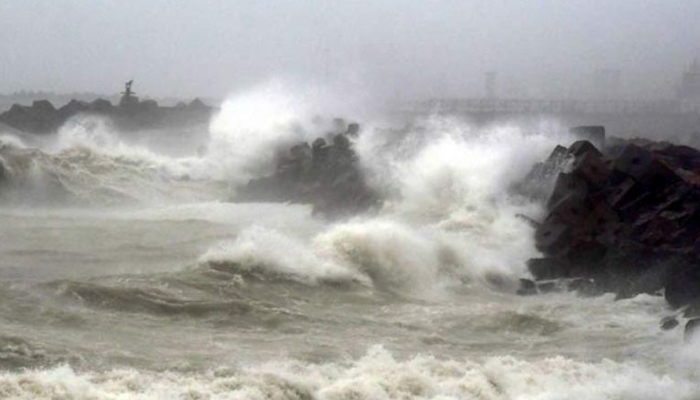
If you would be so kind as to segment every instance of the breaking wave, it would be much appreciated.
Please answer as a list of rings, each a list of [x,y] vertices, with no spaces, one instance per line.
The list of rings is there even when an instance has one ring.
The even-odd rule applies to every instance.
[[[314,284],[326,280],[353,280],[379,289],[415,294],[431,295],[454,283],[481,282],[492,286],[511,285],[516,278],[525,275],[524,260],[536,256],[531,225],[516,216],[522,214],[537,218],[542,214],[541,205],[510,190],[513,185],[523,179],[534,163],[546,156],[555,143],[566,143],[572,141],[555,122],[547,122],[530,129],[517,126],[476,127],[460,119],[433,116],[414,126],[393,131],[367,127],[355,144],[363,167],[372,184],[385,195],[385,206],[379,212],[327,224],[310,237],[298,238],[288,231],[252,227],[231,240],[218,243],[201,257],[200,262],[220,265],[228,263],[231,267],[290,277],[295,280]]]
[[[65,399],[85,400],[120,399],[275,399],[279,400],[420,399],[446,400],[451,399],[577,399],[599,400],[608,399],[630,400],[695,399],[700,395],[700,383],[691,375],[673,377],[648,370],[633,363],[622,363],[606,360],[595,363],[585,363],[559,357],[528,361],[508,356],[487,358],[483,360],[443,360],[423,355],[402,361],[381,347],[373,347],[363,358],[345,363],[313,364],[296,361],[276,361],[257,366],[225,367],[206,373],[168,372],[150,372],[122,369],[100,372],[80,372],[65,366],[44,370],[0,374],[0,393],[3,397],[20,400]]]

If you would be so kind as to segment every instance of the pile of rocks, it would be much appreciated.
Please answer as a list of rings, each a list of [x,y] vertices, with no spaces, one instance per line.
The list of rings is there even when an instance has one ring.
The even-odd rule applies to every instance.
[[[573,287],[587,293],[614,292],[621,298],[643,293],[653,293],[665,288],[665,297],[673,307],[692,305],[687,311],[700,310],[700,151],[689,147],[644,140],[616,141],[607,145],[602,152],[588,140],[581,140],[566,148],[558,146],[546,162],[535,167],[530,177],[545,178],[549,174],[559,174],[547,202],[547,217],[536,228],[536,245],[545,257],[528,260],[528,267],[534,278],[541,281],[571,277]]]
[[[250,180],[247,184],[237,189],[234,201],[243,202],[283,202],[311,204],[315,213],[331,216],[342,216],[367,210],[379,204],[379,198],[376,192],[369,187],[358,164],[357,156],[350,140],[359,134],[360,128],[359,124],[351,123],[344,132],[332,135],[332,145],[323,138],[318,138],[311,143],[300,143],[290,148],[278,161],[275,174],[261,178]]]
[[[103,99],[98,99],[91,102],[73,100],[58,109],[48,100],[34,101],[31,106],[15,104],[7,111],[0,115],[0,122],[26,133],[41,134],[48,134],[56,131],[70,118],[79,114],[97,115],[109,118],[114,122],[115,127],[126,130],[132,130],[158,128],[173,126],[180,126],[207,122],[215,110],[203,104],[200,100],[196,99],[188,104],[182,104],[175,107],[161,107],[154,100],[134,101],[114,106],[110,101]]]

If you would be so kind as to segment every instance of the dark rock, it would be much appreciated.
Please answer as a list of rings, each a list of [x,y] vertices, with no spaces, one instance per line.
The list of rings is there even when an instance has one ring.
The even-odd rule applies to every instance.
[[[571,243],[572,237],[572,227],[563,221],[555,217],[546,219],[535,231],[535,241],[537,249],[545,254],[555,256],[566,251]]]
[[[58,111],[64,120],[66,120],[71,117],[89,110],[89,105],[86,103],[74,99],[59,109]]]
[[[312,204],[314,213],[329,216],[336,216],[356,213],[370,209],[379,203],[379,199],[375,191],[369,188],[358,165],[357,158],[351,142],[346,134],[338,134],[333,137],[333,144],[329,146],[323,138],[318,138],[310,145],[306,143],[297,144],[279,159],[274,175],[252,180],[242,187],[238,188],[235,201],[277,201]]]
[[[633,178],[625,177],[619,183],[612,187],[609,194],[607,203],[616,209],[620,209],[634,200],[646,195],[648,192],[640,187]]]
[[[360,125],[356,123],[350,123],[348,126],[347,130],[346,135],[353,138],[359,136],[360,130]]]
[[[538,281],[556,279],[561,278],[566,276],[568,263],[564,260],[553,258],[534,258],[527,261],[527,267],[534,279]]]
[[[215,110],[207,106],[198,99],[187,105],[172,107],[161,107],[153,100],[140,101],[131,89],[130,81],[118,106],[114,106],[110,101],[103,99],[98,99],[90,103],[86,103],[74,100],[57,110],[51,103],[45,100],[34,101],[32,106],[13,105],[7,112],[0,114],[0,122],[23,132],[44,134],[55,132],[69,119],[81,113],[88,113],[109,118],[115,128],[123,130],[133,130],[175,127],[179,127],[207,123]]]
[[[202,99],[196,98],[186,105],[186,108],[197,111],[206,111],[210,108],[201,100]]]
[[[541,223],[534,219],[526,215],[519,213],[514,216],[528,223],[531,227],[536,228],[538,228],[541,224]]]
[[[577,158],[585,156],[591,156],[595,157],[602,158],[602,154],[594,144],[587,140],[580,140],[575,142],[568,148],[567,153]]]
[[[576,175],[569,173],[560,173],[557,178],[554,188],[547,204],[547,209],[551,210],[567,196],[570,200],[582,201],[587,198],[589,191],[588,185],[586,181]]]
[[[683,316],[687,318],[699,318],[700,316],[700,302],[695,301],[695,302],[690,304],[686,307],[684,308],[683,312]]]
[[[536,283],[532,281],[527,279],[520,279],[519,282],[520,286],[516,293],[519,295],[523,296],[536,295],[537,293],[537,288]]]
[[[676,307],[697,304],[700,310],[700,174],[683,169],[682,166],[700,165],[700,152],[690,148],[648,141],[618,142],[603,154],[589,141],[578,141],[568,148],[567,155],[572,159],[570,172],[560,172],[547,203],[548,213],[544,220],[535,230],[536,247],[545,257],[528,261],[528,267],[535,280],[566,278],[582,278],[577,283],[585,293],[615,292],[618,298],[630,297],[640,293],[656,294],[665,288],[665,295],[670,305]]]
[[[601,294],[593,280],[588,279],[578,278],[571,281],[568,286],[568,290],[571,291],[576,292],[579,296],[590,297]]]
[[[334,136],[333,141],[333,145],[338,149],[342,150],[346,150],[350,148],[350,141],[346,135],[342,134],[339,134]]]
[[[562,221],[568,225],[577,228],[574,225],[586,218],[593,208],[593,203],[586,197],[581,197],[577,192],[573,192],[560,199],[555,203],[550,206],[550,213],[547,219],[551,219],[553,218]]]
[[[614,160],[613,167],[616,170],[634,179],[638,182],[643,182],[646,186],[651,186],[658,181],[662,184],[675,182],[680,179],[673,171],[661,161],[655,157],[651,151],[647,150],[633,144],[629,144],[623,148],[620,155]]]
[[[680,324],[679,323],[676,317],[673,316],[663,317],[660,323],[660,328],[663,330],[671,330],[678,326]]]
[[[8,178],[6,169],[2,160],[1,158],[0,160],[0,185],[2,185],[7,182]]]
[[[538,292],[543,294],[561,292],[562,290],[561,285],[560,287],[559,282],[555,281],[548,281],[546,282],[538,282],[536,286],[537,286],[537,288]]]
[[[39,101],[34,101],[32,105],[32,109],[37,113],[48,115],[54,115],[57,111],[51,102],[47,100],[37,100]]]
[[[665,288],[665,297],[667,301],[672,307],[677,308],[690,304],[700,298],[700,267],[697,265],[689,264],[680,267],[670,273]]]
[[[611,171],[605,162],[601,154],[594,152],[588,152],[576,157],[572,166],[572,173],[581,178],[592,188],[599,188],[604,186],[611,173]]]
[[[557,175],[562,172],[569,158],[566,147],[560,146],[556,146],[546,161],[542,163],[536,163],[533,167],[521,182],[515,184],[512,189],[520,194],[535,200],[540,200],[544,201],[549,195],[552,189],[550,184]]]
[[[95,100],[89,104],[89,109],[94,112],[101,113],[106,113],[110,112],[113,108],[113,106],[111,102],[107,100],[103,99],[97,99]]]
[[[606,139],[605,126],[578,126],[570,129],[570,132],[577,137],[591,142],[596,146],[601,149],[605,147]]]
[[[32,107],[23,106],[15,104],[6,112],[0,115],[0,121],[1,121],[14,128],[27,132],[43,133],[48,133],[57,129],[63,121],[60,115],[50,102],[44,100],[34,101]]]
[[[616,157],[613,164],[613,168],[638,181],[651,163],[653,158],[651,152],[633,144],[629,144],[623,148],[619,156]]]
[[[696,336],[698,331],[700,328],[700,318],[691,319],[686,323],[684,331],[684,338],[685,342],[689,342]]]

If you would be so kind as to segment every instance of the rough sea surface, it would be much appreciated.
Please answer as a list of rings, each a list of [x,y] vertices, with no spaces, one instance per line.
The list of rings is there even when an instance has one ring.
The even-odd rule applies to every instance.
[[[478,128],[456,118],[428,117],[416,129],[386,130],[367,124],[355,145],[370,182],[382,190],[387,200],[382,210],[334,221],[313,216],[308,206],[284,204],[237,204],[226,201],[236,185],[270,170],[278,147],[317,136],[327,129],[297,109],[283,95],[251,94],[232,99],[204,132],[150,132],[146,139],[114,133],[106,122],[85,116],[72,121],[54,138],[28,143],[5,134],[0,155],[10,170],[13,184],[3,189],[0,213],[0,399],[505,399],[700,399],[700,342],[684,343],[682,330],[660,331],[660,318],[673,314],[661,296],[642,295],[616,302],[612,295],[584,299],[565,292],[523,298],[514,294],[518,279],[527,275],[525,260],[536,255],[530,226],[516,214],[541,217],[542,205],[510,190],[555,144],[572,142],[557,123],[544,121],[534,128],[508,124]]]

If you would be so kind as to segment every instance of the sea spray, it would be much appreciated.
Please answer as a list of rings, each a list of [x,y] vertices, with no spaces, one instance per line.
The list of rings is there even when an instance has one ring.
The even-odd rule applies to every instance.
[[[210,126],[210,140],[206,155],[212,171],[221,170],[224,178],[236,185],[246,183],[248,179],[265,175],[273,172],[278,155],[299,142],[310,142],[319,137],[324,137],[330,140],[329,133],[336,129],[333,120],[338,117],[357,118],[357,115],[349,115],[353,102],[351,98],[347,98],[345,103],[341,102],[326,89],[313,86],[297,86],[278,80],[272,80],[231,96],[222,104],[220,112],[212,119]]]
[[[398,360],[382,347],[377,346],[368,350],[364,357],[344,363],[311,364],[299,361],[283,360],[236,368],[221,368],[205,373],[169,372],[154,372],[119,369],[102,372],[79,372],[65,366],[50,369],[0,374],[0,396],[15,400],[44,400],[60,398],[79,400],[125,399],[130,400],[189,398],[259,400],[265,399],[292,400],[310,399],[329,400],[360,399],[417,399],[447,400],[468,399],[516,399],[663,400],[668,399],[691,400],[700,395],[700,385],[690,377],[673,377],[652,372],[634,363],[621,363],[605,360],[594,363],[579,362],[561,357],[553,357],[535,361],[520,360],[514,357],[488,357],[482,360],[441,360],[424,354],[405,360]]]
[[[274,230],[261,227],[254,226],[242,231],[235,240],[228,242],[221,242],[212,247],[200,258],[199,262],[213,266],[219,269],[235,273],[246,273],[259,272],[272,277],[276,275],[309,284],[340,281],[361,280],[361,276],[328,259],[324,259],[315,254],[305,242],[298,240]]]

